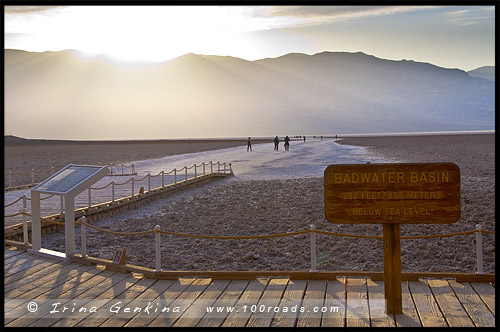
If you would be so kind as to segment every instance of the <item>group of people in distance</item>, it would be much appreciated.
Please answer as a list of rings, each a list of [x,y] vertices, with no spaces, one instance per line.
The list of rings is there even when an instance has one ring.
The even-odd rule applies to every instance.
[[[284,138],[284,145],[285,151],[289,151],[290,141],[289,135]],[[279,139],[277,135],[274,139],[274,151],[278,151],[279,149]],[[247,152],[252,151],[252,142],[251,137],[248,137],[247,144]],[[306,141],[305,136],[303,136],[304,138],[304,142]]]

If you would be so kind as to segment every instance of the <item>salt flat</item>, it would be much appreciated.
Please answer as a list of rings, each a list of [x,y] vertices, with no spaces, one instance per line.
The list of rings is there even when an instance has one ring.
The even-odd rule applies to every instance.
[[[312,177],[321,177],[325,168],[330,164],[346,163],[387,162],[387,159],[372,156],[368,157],[364,147],[337,145],[333,139],[312,139],[292,141],[290,151],[284,151],[283,142],[280,142],[279,151],[273,151],[274,143],[265,143],[253,144],[251,153],[247,151],[245,146],[170,156],[155,159],[131,161],[125,165],[133,164],[137,173],[134,191],[136,194],[143,186],[146,191],[149,185],[145,177],[148,173],[155,177],[151,177],[151,188],[161,187],[161,176],[156,176],[162,171],[168,173],[175,169],[179,170],[176,177],[177,181],[182,180],[185,174],[182,168],[209,162],[231,164],[236,180],[290,179]],[[131,183],[121,185],[129,180],[132,176],[108,176],[95,183],[91,188],[102,188],[112,181],[116,182],[115,191],[115,198],[131,195]],[[55,196],[42,201],[41,207],[43,216],[60,212],[60,198]],[[91,199],[92,204],[100,203],[111,199],[111,186],[101,190],[92,190]],[[5,205],[11,203],[23,195],[31,198],[31,189],[4,192]],[[88,205],[88,195],[86,191],[75,197],[75,205],[77,209]],[[6,215],[17,213],[22,209],[22,201],[4,209]],[[22,216],[5,219],[5,226],[22,221]],[[174,176],[171,172],[164,180],[165,185],[174,182]],[[188,177],[194,176],[194,167],[188,170]],[[196,167],[199,176],[203,171],[202,167]],[[29,214],[32,208],[28,200],[27,208]],[[205,165],[205,171],[210,172],[210,165]],[[119,168],[114,168],[114,172],[120,172]],[[213,169],[217,170],[217,165],[213,164]]]

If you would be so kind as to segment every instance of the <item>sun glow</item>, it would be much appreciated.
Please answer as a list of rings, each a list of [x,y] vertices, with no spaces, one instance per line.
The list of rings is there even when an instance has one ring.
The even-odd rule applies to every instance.
[[[247,50],[252,50],[242,33],[261,28],[250,21],[252,19],[244,14],[244,8],[235,7],[195,6],[160,6],[156,7],[146,6],[100,6],[98,10],[91,6],[75,6],[58,9],[59,13],[63,11],[65,15],[53,16],[49,14],[33,16],[32,29],[29,33],[37,34],[40,45],[50,45],[53,50],[73,48],[92,54],[104,54],[120,60],[133,61],[137,60],[153,62],[164,61],[188,53],[196,53],[228,55],[235,45]],[[45,27],[41,31],[40,26]]]
[[[389,59],[399,60],[405,58],[432,63],[448,68],[474,69],[480,66],[493,65],[494,40],[494,6],[445,7],[415,6],[129,6],[118,6],[5,6],[5,36],[4,48],[38,52],[74,49],[92,54],[106,55],[120,60],[135,61],[162,62],[189,53],[229,56],[250,60],[281,56],[291,52],[311,54],[327,51],[359,51]],[[446,28],[440,34],[432,32],[442,28],[444,23]],[[472,34],[477,37],[468,38]]]

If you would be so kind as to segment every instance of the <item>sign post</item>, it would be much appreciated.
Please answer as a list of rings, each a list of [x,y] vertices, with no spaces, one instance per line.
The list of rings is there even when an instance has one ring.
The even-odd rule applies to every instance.
[[[402,313],[400,236],[400,224],[432,224],[455,223],[460,217],[461,212],[460,199],[460,171],[457,165],[452,163],[417,163],[413,164],[399,163],[389,164],[367,164],[331,165],[326,168],[324,174],[325,216],[328,221],[334,223],[361,224],[365,223],[378,224],[383,224],[384,274],[384,286],[387,314],[395,314]]]

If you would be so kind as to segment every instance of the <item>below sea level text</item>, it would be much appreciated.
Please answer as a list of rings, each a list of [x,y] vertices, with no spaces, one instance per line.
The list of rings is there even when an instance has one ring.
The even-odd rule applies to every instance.
[[[381,216],[379,215],[396,216],[400,215],[409,216],[427,216],[431,215],[427,207],[405,207],[385,208],[381,208],[378,207],[374,208],[352,208],[352,216]]]

